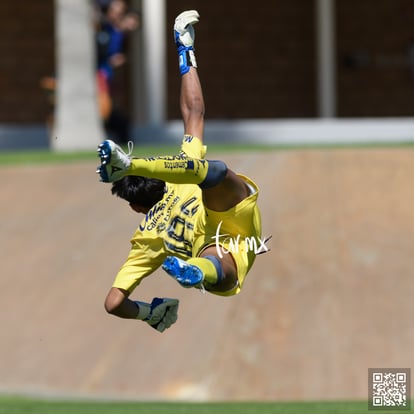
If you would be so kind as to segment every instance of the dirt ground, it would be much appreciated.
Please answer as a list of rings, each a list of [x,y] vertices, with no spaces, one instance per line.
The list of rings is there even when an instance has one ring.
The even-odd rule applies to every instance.
[[[140,219],[123,202],[110,195],[109,186],[98,182],[94,164],[89,162],[61,165],[2,167],[0,241],[1,274],[0,287],[0,392],[44,395],[140,399],[237,400],[296,400],[363,399],[367,398],[368,368],[414,368],[414,254],[414,152],[410,149],[363,149],[359,150],[321,150],[242,153],[223,157],[233,169],[253,177],[261,188],[260,199],[264,235],[274,235],[268,245],[272,251],[258,257],[241,294],[229,299],[184,289],[160,271],[146,280],[132,297],[150,301],[154,295],[180,298],[179,321],[162,335],[140,322],[120,320],[105,313],[102,302],[129,249],[129,239]]]

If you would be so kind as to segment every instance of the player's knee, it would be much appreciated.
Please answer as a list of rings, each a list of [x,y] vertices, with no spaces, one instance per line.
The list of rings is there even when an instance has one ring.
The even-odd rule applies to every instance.
[[[213,187],[217,185],[224,179],[226,175],[228,170],[227,165],[223,161],[217,160],[209,160],[208,163],[208,171],[206,176],[204,180],[198,185],[202,189],[207,189]]]

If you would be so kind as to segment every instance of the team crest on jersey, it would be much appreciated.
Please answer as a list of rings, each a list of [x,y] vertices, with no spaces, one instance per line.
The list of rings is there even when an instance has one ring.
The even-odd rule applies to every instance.
[[[166,227],[165,223],[159,223],[156,228],[156,230],[158,234],[162,232],[166,229]]]

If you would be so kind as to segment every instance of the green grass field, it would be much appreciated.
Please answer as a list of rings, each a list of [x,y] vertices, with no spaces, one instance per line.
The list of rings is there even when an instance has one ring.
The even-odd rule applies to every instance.
[[[92,414],[96,413],[103,414],[218,414],[353,414],[368,413],[368,406],[366,402],[298,402],[274,403],[262,402],[214,403],[152,402],[111,402],[105,401],[101,402],[83,401],[50,401],[39,399],[33,399],[6,397],[0,397],[0,414]],[[380,411],[384,413],[395,413],[395,411]]]
[[[95,151],[63,152],[58,153],[46,150],[23,151],[0,151],[0,167],[9,165],[24,164],[60,163],[78,161],[99,161]],[[208,144],[209,153],[221,153],[250,151],[289,150],[298,150],[354,148],[378,148],[383,147],[388,148],[409,147],[414,148],[414,143],[397,143],[393,144],[380,144],[328,145],[276,145],[220,144]],[[172,154],[177,152],[177,146],[170,145],[156,146],[140,145],[136,144],[134,148],[134,155],[142,154],[142,156],[148,156]]]

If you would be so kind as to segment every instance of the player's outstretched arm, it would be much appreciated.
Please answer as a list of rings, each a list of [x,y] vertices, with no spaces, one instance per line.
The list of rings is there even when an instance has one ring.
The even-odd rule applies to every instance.
[[[194,50],[194,44],[195,34],[193,25],[199,21],[199,13],[193,9],[180,13],[175,20],[174,29],[174,36],[178,55],[180,72],[182,76],[181,80],[180,103],[180,107],[184,124],[184,133],[195,136],[203,141],[204,117],[205,105],[200,80],[197,71],[197,65]]]
[[[105,308],[108,313],[121,318],[130,319],[136,319],[144,321],[159,332],[163,332],[174,324],[177,320],[179,303],[178,299],[164,298],[154,298],[151,303],[130,300],[128,297],[129,293],[122,289],[112,287],[107,296],[105,302]]]
[[[184,124],[184,133],[190,135],[197,137],[203,142],[204,124],[204,115],[205,109],[203,96],[200,82],[196,68],[191,68],[189,72],[182,76],[180,104],[182,116]]]

